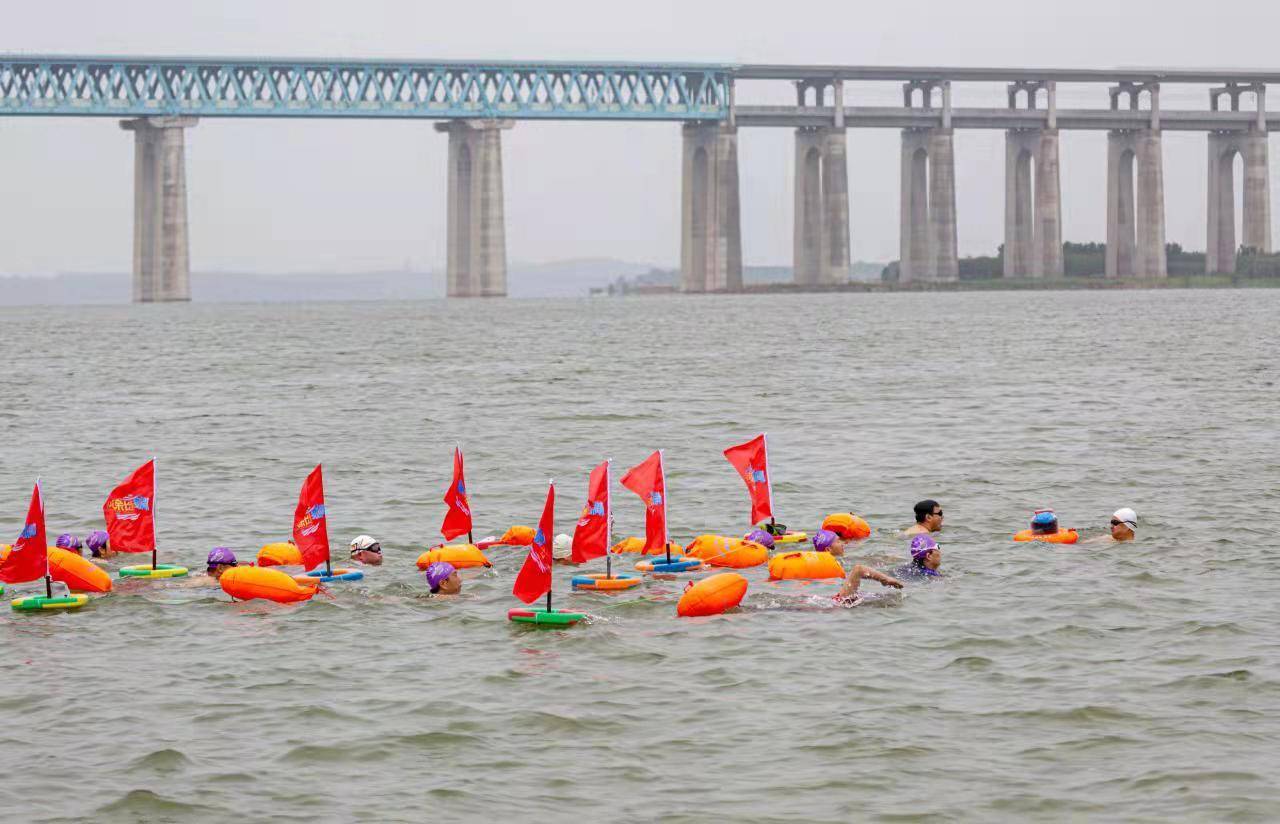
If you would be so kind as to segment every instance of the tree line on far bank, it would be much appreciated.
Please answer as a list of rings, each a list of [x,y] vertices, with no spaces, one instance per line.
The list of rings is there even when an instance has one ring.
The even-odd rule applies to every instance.
[[[1064,262],[1065,277],[1105,277],[1105,243],[1077,243],[1067,242],[1063,244]],[[1253,247],[1241,246],[1237,253],[1235,275],[1244,278],[1280,278],[1280,253],[1265,254]],[[1004,244],[1000,244],[996,256],[976,256],[964,257],[959,260],[959,277],[960,281],[1000,279],[1004,277]],[[1168,275],[1172,277],[1205,275],[1206,256],[1204,252],[1187,251],[1179,244],[1170,243],[1166,245]],[[885,282],[898,282],[899,262],[894,260],[882,270],[881,280]]]

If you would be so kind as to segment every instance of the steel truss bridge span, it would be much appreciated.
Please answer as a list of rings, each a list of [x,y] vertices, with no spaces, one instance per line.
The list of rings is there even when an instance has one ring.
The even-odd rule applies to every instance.
[[[0,55],[0,115],[136,117],[179,116],[210,117],[278,117],[581,120],[725,120],[729,115],[732,66],[699,64],[415,62],[54,57],[23,57]]]

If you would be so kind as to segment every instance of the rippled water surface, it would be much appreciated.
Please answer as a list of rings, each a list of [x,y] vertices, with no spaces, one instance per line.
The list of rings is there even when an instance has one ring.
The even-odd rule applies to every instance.
[[[387,565],[300,607],[232,603],[219,592],[129,582],[78,613],[0,617],[0,819],[121,821],[208,820],[411,821],[520,816],[521,820],[846,820],[1275,819],[1280,701],[1275,523],[1280,516],[1278,291],[858,295],[555,301],[99,307],[0,310],[0,538],[16,536],[34,477],[42,476],[51,533],[97,529],[104,494],[135,465],[157,454],[162,557],[195,565],[218,543],[251,557],[262,543],[287,538],[299,482],[322,460],[335,546],[364,531],[383,540]],[[505,621],[521,551],[495,549],[493,571],[467,575],[462,597],[430,600],[412,561],[437,535],[454,442],[463,444],[478,536],[537,519],[549,477],[558,480],[558,530],[570,531],[593,463],[612,456],[619,474],[656,447],[665,449],[674,536],[746,530],[747,497],[720,450],[768,430],[778,513],[792,527],[813,529],[825,511],[856,510],[877,530],[855,555],[887,571],[901,562],[912,503],[937,497],[946,511],[944,582],[892,592],[864,583],[875,599],[856,609],[829,609],[833,585],[768,584],[758,568],[740,612],[694,621],[674,616],[680,582],[653,582],[622,596],[572,595],[560,568],[554,598],[592,616],[570,631],[533,631]],[[1054,506],[1064,523],[1101,536],[1110,512],[1128,504],[1141,515],[1136,543],[1052,548],[1009,541],[1035,507]],[[619,534],[643,528],[639,501],[614,487]]]

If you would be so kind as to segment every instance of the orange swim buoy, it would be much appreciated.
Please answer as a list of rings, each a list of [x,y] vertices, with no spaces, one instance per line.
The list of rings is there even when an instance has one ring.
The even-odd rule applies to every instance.
[[[442,546],[427,550],[420,555],[416,562],[418,569],[424,570],[432,563],[439,561],[447,562],[458,569],[481,567],[492,567],[491,563],[479,548],[472,544],[456,544]]]
[[[1079,539],[1079,533],[1074,529],[1060,530],[1058,533],[1035,535],[1030,528],[1017,533],[1013,537],[1014,541],[1023,542],[1038,541],[1050,543],[1069,544],[1075,544]]]
[[[645,539],[633,536],[624,539],[613,546],[610,551],[614,554],[633,554],[656,555],[666,555],[666,549],[645,550]],[[672,555],[681,555],[685,554],[684,548],[677,543],[669,541],[668,546]]]
[[[282,571],[266,568],[246,567],[233,567],[223,572],[219,579],[219,583],[224,592],[239,600],[265,599],[280,603],[291,603],[311,599],[319,589],[319,585],[305,585]]]
[[[697,582],[691,582],[686,588],[677,605],[677,615],[684,617],[696,617],[720,614],[739,605],[746,593],[748,586],[747,578],[737,573],[727,572],[710,576]]]
[[[527,526],[519,525],[515,525],[506,530],[501,537],[494,542],[496,545],[519,546],[531,546],[536,533],[534,528]]]
[[[721,553],[706,556],[702,559],[711,566],[741,569],[758,566],[766,563],[769,558],[769,551],[764,545],[750,541],[738,539],[732,541],[727,550]]]
[[[871,533],[871,528],[867,521],[852,513],[833,513],[824,518],[821,528],[835,533],[845,540],[860,540],[869,537]]]
[[[728,536],[713,534],[705,534],[695,537],[685,548],[685,554],[696,558],[705,559],[717,555],[727,553],[739,539]]]
[[[298,547],[290,542],[276,542],[264,545],[260,550],[257,556],[257,566],[262,567],[302,565],[303,561]]]
[[[73,552],[55,547],[49,547],[48,552],[49,572],[52,580],[66,584],[71,591],[82,592],[104,593],[113,590],[110,574],[90,561]]]
[[[845,570],[836,558],[827,552],[817,551],[797,551],[776,555],[769,561],[768,570],[770,580],[815,580],[845,577]]]

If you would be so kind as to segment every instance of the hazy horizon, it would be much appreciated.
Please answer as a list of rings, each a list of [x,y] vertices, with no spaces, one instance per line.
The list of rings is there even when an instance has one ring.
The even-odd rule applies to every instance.
[[[940,1],[917,4],[910,13],[837,3],[649,3],[636,13],[607,16],[587,2],[495,3],[466,8],[384,0],[353,6],[324,2],[228,3],[191,7],[144,0],[121,7],[80,2],[27,8],[9,24],[0,50],[36,53],[440,58],[1096,67],[1278,65],[1272,25],[1244,25],[1276,14],[1268,4],[1237,2],[1187,10],[1146,2],[1121,4],[1084,0],[1065,8],[980,0],[958,8]],[[445,255],[445,140],[428,121],[249,120],[209,118],[186,133],[191,270],[256,272],[442,269]],[[519,123],[503,136],[507,250],[512,262],[612,258],[676,266],[679,256],[681,134],[676,123]],[[0,132],[0,171],[10,195],[0,203],[0,271],[17,274],[131,271],[133,138],[112,119],[5,117]],[[743,128],[740,133],[742,249],[747,265],[791,264],[793,130]],[[871,261],[896,260],[898,244],[899,135],[896,129],[849,129],[851,257]],[[955,139],[960,254],[992,254],[1003,239],[1004,134],[963,129]],[[1062,139],[1063,240],[1096,243],[1105,239],[1105,133],[1070,131]],[[1163,140],[1168,239],[1189,249],[1205,248],[1205,134],[1166,132]],[[850,84],[848,105],[878,105],[900,100],[899,84]],[[1003,105],[1002,85],[956,84],[955,106]],[[1204,86],[1164,88],[1164,108],[1209,108]],[[1062,107],[1106,106],[1105,87],[1062,87]],[[745,87],[742,104],[787,98],[785,85]],[[1274,179],[1272,214],[1280,212]]]

